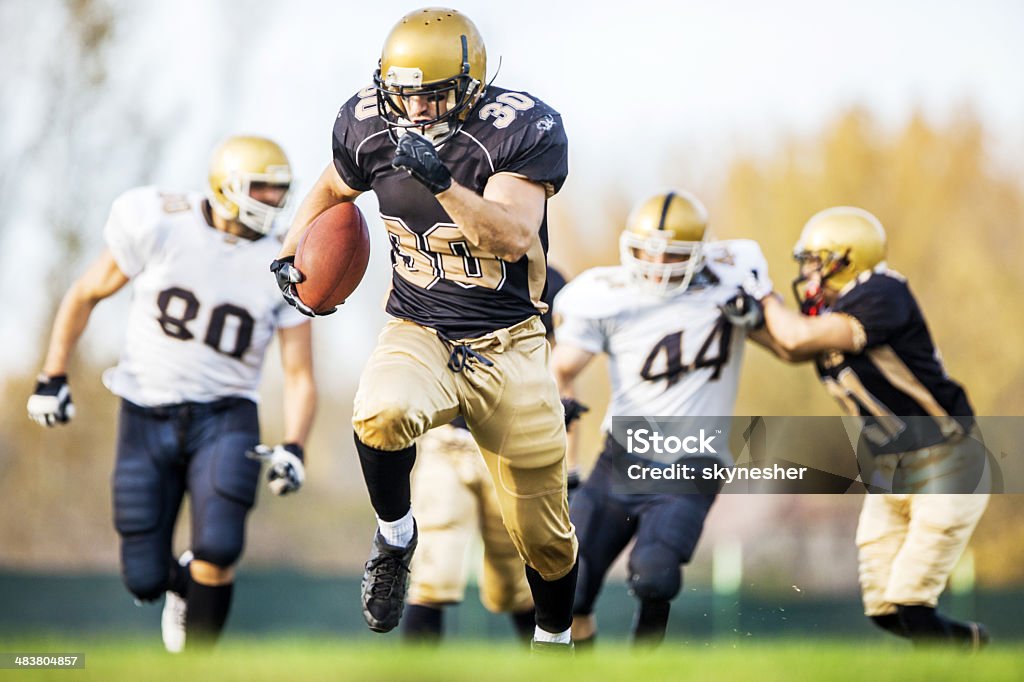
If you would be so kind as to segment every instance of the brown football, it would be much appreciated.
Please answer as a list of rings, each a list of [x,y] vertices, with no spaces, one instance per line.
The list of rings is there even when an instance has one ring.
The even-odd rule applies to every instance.
[[[295,257],[295,267],[305,275],[305,280],[295,286],[301,301],[318,313],[343,303],[357,287],[364,275],[368,263],[370,243],[366,221],[361,211],[354,203],[346,202],[331,207],[315,218],[299,242]]]

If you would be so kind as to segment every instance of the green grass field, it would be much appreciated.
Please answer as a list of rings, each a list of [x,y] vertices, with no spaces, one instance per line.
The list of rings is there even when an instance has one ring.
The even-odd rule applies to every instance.
[[[895,642],[886,646],[864,642],[770,640],[691,646],[669,643],[656,652],[637,652],[609,643],[594,652],[556,660],[531,658],[526,651],[508,645],[451,642],[437,649],[400,647],[395,638],[383,643],[353,645],[343,640],[251,639],[226,641],[213,652],[171,656],[163,651],[157,640],[61,639],[2,641],[0,651],[85,653],[85,670],[0,671],[0,679],[151,680],[199,681],[264,680],[284,681],[299,680],[471,680],[479,682],[550,680],[613,680],[645,682],[649,680],[778,680],[788,682],[800,680],[857,680],[909,682],[913,680],[1024,680],[1024,650],[1016,645],[994,646],[975,656],[946,651],[914,651]]]

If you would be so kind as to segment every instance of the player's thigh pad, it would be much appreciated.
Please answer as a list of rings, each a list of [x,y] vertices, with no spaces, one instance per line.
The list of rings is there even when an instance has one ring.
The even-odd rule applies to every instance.
[[[935,606],[949,576],[967,544],[988,503],[989,496],[985,494],[922,494],[910,496],[910,522],[904,543],[892,566],[892,572],[885,595],[886,600],[893,603]]]
[[[259,428],[256,404],[249,401],[240,401],[231,407],[196,419],[193,424],[194,433],[201,442],[189,466],[189,489],[192,513],[192,548],[196,558],[224,567],[234,564],[241,554],[244,544],[245,521],[248,512],[254,503],[259,482],[260,462],[245,456],[259,441]]]
[[[866,494],[855,535],[858,549],[858,570],[864,608],[866,616],[887,615],[896,611],[896,605],[886,599],[886,594],[892,574],[893,564],[905,541],[910,521],[910,496],[905,494]]]
[[[577,548],[575,531],[569,519],[565,482],[565,467],[564,458],[550,464],[534,468],[523,468],[509,459],[484,451],[485,457],[496,491],[504,524],[522,558],[546,580],[555,580],[567,574],[575,563]]]
[[[120,413],[116,462],[113,477],[113,493],[115,526],[120,534],[142,533],[154,530],[167,515],[169,504],[174,504],[176,513],[184,483],[185,463],[180,457],[175,421],[148,416],[142,408],[123,405]]]
[[[413,558],[409,590],[411,603],[428,604],[458,603],[463,600],[467,576],[466,556],[468,547],[476,531],[478,507],[474,491],[476,468],[472,465],[483,466],[479,452],[469,433],[443,425],[429,432],[417,442],[417,460],[412,475],[412,506],[416,519],[419,537],[417,550]]]
[[[157,598],[167,589],[168,569],[174,525],[185,488],[185,463],[180,459],[174,420],[151,417],[141,408],[122,404],[119,422],[117,457],[112,483],[115,527],[121,537],[122,577],[127,588],[140,600],[149,601]]]
[[[355,432],[360,441],[373,448],[386,451],[394,451],[406,448],[432,427],[449,422],[458,414],[458,397],[453,376],[447,367],[448,353],[435,333],[417,324],[402,320],[391,320],[384,328],[361,376],[355,398],[352,421]]]
[[[548,368],[549,347],[539,318],[533,317],[517,325],[493,333],[474,341],[471,346],[494,363],[491,368],[475,362],[472,372],[465,370],[458,375],[463,399],[463,415],[481,447],[528,468],[539,467],[563,460],[565,450],[564,414],[556,386]]]

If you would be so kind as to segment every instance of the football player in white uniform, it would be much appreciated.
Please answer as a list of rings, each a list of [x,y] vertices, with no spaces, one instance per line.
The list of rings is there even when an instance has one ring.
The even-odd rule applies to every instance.
[[[166,592],[162,634],[168,651],[215,641],[224,625],[231,601],[235,565],[243,550],[246,517],[255,500],[261,460],[269,460],[268,484],[276,495],[297,491],[304,481],[303,446],[312,422],[316,402],[309,321],[281,300],[279,289],[265,279],[266,262],[275,256],[281,243],[268,235],[285,202],[291,180],[288,158],[277,144],[263,137],[228,137],[212,154],[208,193],[170,193],[151,186],[129,190],[114,202],[104,232],[107,247],[65,294],[56,317],[43,369],[27,407],[30,417],[46,426],[68,422],[75,415],[65,370],[95,305],[132,281],[134,285],[125,343],[118,365],[104,373],[104,384],[122,399],[113,487],[114,521],[121,540],[122,575],[127,588],[140,601],[154,601]],[[284,374],[285,442],[273,448],[260,445],[257,392],[264,355],[276,329],[279,336]],[[172,553],[173,531],[185,491],[191,501],[191,549],[176,561]]]
[[[671,601],[681,589],[681,566],[690,560],[716,493],[712,490],[687,494],[624,494],[612,491],[612,461],[625,450],[611,435],[611,416],[732,416],[746,336],[764,320],[748,317],[734,307],[741,282],[751,279],[766,292],[772,291],[765,261],[758,245],[751,240],[709,241],[706,208],[687,192],[668,192],[651,197],[634,208],[620,241],[622,265],[589,269],[571,282],[555,300],[555,315],[560,318],[552,365],[564,401],[575,399],[574,379],[598,353],[608,354],[613,396],[603,425],[607,444],[590,475],[572,499],[571,516],[579,537],[579,574],[574,609],[573,638],[578,646],[592,640],[597,630],[592,608],[610,565],[633,537],[637,538],[629,560],[629,590],[640,601],[633,629],[634,641],[656,645],[664,638]],[[568,457],[570,468],[576,463],[576,438],[570,434]],[[727,453],[720,452],[727,465],[732,462]]]

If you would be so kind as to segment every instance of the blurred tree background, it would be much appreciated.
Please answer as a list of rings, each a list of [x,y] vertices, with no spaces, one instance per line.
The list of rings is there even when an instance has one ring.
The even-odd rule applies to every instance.
[[[1024,354],[1018,349],[1024,330],[1018,298],[1024,291],[1024,271],[1016,264],[1024,250],[1024,167],[994,164],[992,152],[998,145],[967,104],[957,116],[939,122],[917,113],[899,125],[882,125],[867,108],[848,108],[819,130],[793,133],[767,149],[737,150],[719,175],[699,177],[684,148],[662,169],[663,185],[691,188],[707,203],[718,238],[756,238],[767,256],[776,288],[787,297],[796,268],[789,253],[803,224],[815,212],[830,205],[854,204],[875,212],[889,231],[891,267],[907,275],[922,305],[951,375],[965,384],[979,414],[1024,416]],[[142,109],[137,96],[154,88],[141,72],[120,73],[116,89],[108,84],[114,21],[108,2],[76,0],[59,4],[61,11],[39,43],[52,44],[58,34],[64,49],[35,56],[41,63],[27,66],[44,103],[29,126],[6,107],[18,98],[17,81],[0,82],[4,120],[12,122],[0,141],[0,200],[6,206],[46,205],[47,225],[37,233],[49,252],[44,271],[31,273],[43,292],[33,302],[52,314],[61,294],[98,247],[98,228],[110,197],[133,185],[151,181],[156,158],[171,153],[165,132],[182,111]],[[0,500],[0,569],[79,571],[116,571],[117,549],[109,496],[117,405],[98,380],[102,370],[117,361],[111,352],[92,347],[88,332],[70,374],[79,417],[68,427],[42,431],[23,415],[50,329],[40,326],[37,356],[19,363],[19,371],[0,377]],[[308,484],[301,495],[279,501],[264,492],[251,520],[246,562],[250,565],[289,565],[312,571],[359,571],[373,519],[350,440],[352,377],[322,376],[322,404],[310,452]],[[854,496],[723,496],[712,514],[693,575],[707,579],[711,550],[720,542],[741,542],[748,574],[761,585],[778,590],[796,584],[824,591],[851,591],[857,582],[853,532],[861,498]],[[618,261],[617,236],[636,197],[610,177],[597,186],[577,186],[571,179],[550,205],[552,260],[569,274]],[[839,414],[808,367],[787,367],[756,348],[749,349],[736,414],[807,415]],[[979,582],[986,586],[1024,585],[1024,506],[1018,496],[996,495],[973,540]],[[599,452],[598,430],[608,393],[604,364],[598,361],[583,377],[581,395],[594,408],[584,417],[585,453]],[[264,439],[271,443],[281,432],[276,349],[270,348],[263,394]],[[125,294],[98,309],[91,328],[124,324]],[[3,5],[0,24],[17,25],[18,6]],[[318,331],[317,350],[321,357],[337,352]],[[9,43],[0,40],[0,61],[17,62]],[[63,178],[79,178],[53,192],[55,168]],[[22,234],[8,252],[30,247]],[[237,26],[231,36],[251,35]],[[229,92],[211,94],[227,101]],[[179,550],[188,539],[179,533]]]

